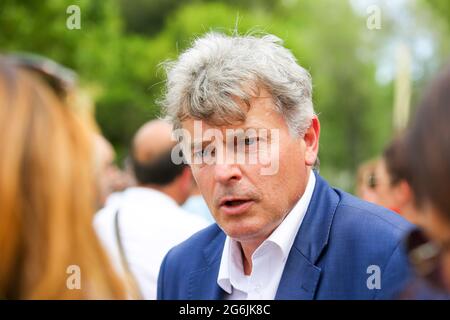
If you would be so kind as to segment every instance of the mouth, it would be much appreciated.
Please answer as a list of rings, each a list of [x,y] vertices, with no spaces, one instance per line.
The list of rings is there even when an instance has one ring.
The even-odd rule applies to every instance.
[[[225,198],[220,201],[220,205],[219,207],[221,211],[225,214],[230,215],[236,215],[245,213],[254,204],[254,200],[250,199],[238,198]]]

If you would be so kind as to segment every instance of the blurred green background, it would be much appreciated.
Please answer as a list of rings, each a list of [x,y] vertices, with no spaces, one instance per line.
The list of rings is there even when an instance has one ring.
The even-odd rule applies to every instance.
[[[159,109],[156,100],[161,97],[164,83],[164,72],[159,66],[162,61],[175,58],[197,37],[212,30],[230,33],[236,28],[241,32],[260,31],[274,34],[283,39],[286,46],[294,52],[300,64],[309,70],[313,77],[315,107],[322,124],[320,156],[322,174],[332,183],[349,191],[353,190],[355,172],[358,164],[380,153],[393,134],[392,115],[396,64],[395,53],[399,44],[404,43],[410,49],[412,58],[412,103],[413,107],[429,78],[448,61],[450,49],[450,0],[407,0],[377,1],[355,0],[231,0],[215,1],[147,0],[59,0],[37,1],[0,0],[0,50],[4,53],[20,51],[35,52],[49,57],[78,71],[82,85],[96,92],[96,118],[104,134],[114,145],[118,154],[118,163],[126,155],[132,135],[141,124],[159,115]],[[69,30],[66,26],[67,15],[66,10],[69,5],[79,5],[81,12],[81,29]],[[369,30],[366,23],[369,16],[368,6],[377,4],[381,10],[381,29]]]

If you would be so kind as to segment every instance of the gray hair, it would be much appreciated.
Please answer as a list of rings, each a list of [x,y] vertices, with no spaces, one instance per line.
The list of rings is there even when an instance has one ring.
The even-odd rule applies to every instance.
[[[289,50],[282,46],[282,40],[273,35],[265,35],[261,37],[250,35],[241,36],[237,35],[230,36],[212,32],[196,40],[191,48],[182,53],[177,61],[165,62],[167,79],[165,96],[161,102],[165,115],[173,124],[175,129],[181,127],[181,122],[188,118],[205,120],[218,124],[230,124],[234,121],[245,121],[245,113],[236,102],[237,97],[248,104],[248,100],[261,88],[267,89],[271,94],[278,111],[284,116],[291,133],[304,134],[309,127],[314,114],[312,99],[312,84],[309,72],[297,64],[297,60]]]

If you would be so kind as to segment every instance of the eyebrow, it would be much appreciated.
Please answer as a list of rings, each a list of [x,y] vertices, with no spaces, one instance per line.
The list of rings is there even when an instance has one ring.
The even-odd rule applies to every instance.
[[[226,136],[226,138],[230,137],[241,136],[246,136],[245,133],[248,130],[253,130],[258,134],[261,130],[265,130],[267,133],[267,138],[270,139],[271,137],[271,129],[267,128],[259,127],[248,126],[248,127],[233,129],[231,130],[237,130],[241,131],[237,134],[236,133],[231,135]],[[208,144],[214,141],[216,139],[210,139],[208,140],[195,141],[190,144],[190,146],[191,150],[201,146],[202,147],[206,144]],[[244,134],[242,135],[241,133],[243,130]]]
[[[248,130],[253,130],[254,133],[255,131],[258,136],[260,132],[264,130],[267,134],[267,137],[270,138],[271,136],[271,129],[263,127],[257,127],[250,126],[242,128],[244,131],[245,133]]]
[[[244,127],[244,129],[243,127],[244,131],[249,130],[256,130],[254,131],[259,132],[261,130],[266,130],[270,132],[270,129],[269,128],[261,127],[247,126],[249,127]]]
[[[213,140],[212,138],[211,140],[207,140],[195,141],[190,144],[190,149],[193,150],[194,150],[199,147],[203,147],[206,144],[208,144],[212,142]]]

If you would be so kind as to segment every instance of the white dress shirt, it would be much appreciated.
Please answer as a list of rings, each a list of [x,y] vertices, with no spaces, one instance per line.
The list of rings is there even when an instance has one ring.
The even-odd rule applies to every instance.
[[[217,283],[227,294],[226,299],[235,300],[274,300],[288,256],[296,236],[298,232],[310,202],[314,188],[316,179],[314,174],[311,170],[306,188],[303,195],[283,221],[273,232],[255,251],[252,256],[252,270],[251,275],[247,276],[244,274],[243,263],[243,255],[239,242],[227,236],[224,245],[218,277]]]
[[[208,226],[208,222],[201,218],[181,209],[173,199],[161,192],[148,188],[133,187],[116,196],[113,202],[108,205],[97,213],[94,220],[94,225],[98,234],[118,271],[123,272],[118,246],[115,233],[114,219],[116,211],[120,209],[119,225],[123,246],[130,269],[136,280],[144,299],[156,299],[157,281],[160,265],[167,252],[174,246],[185,240],[194,233]]]

